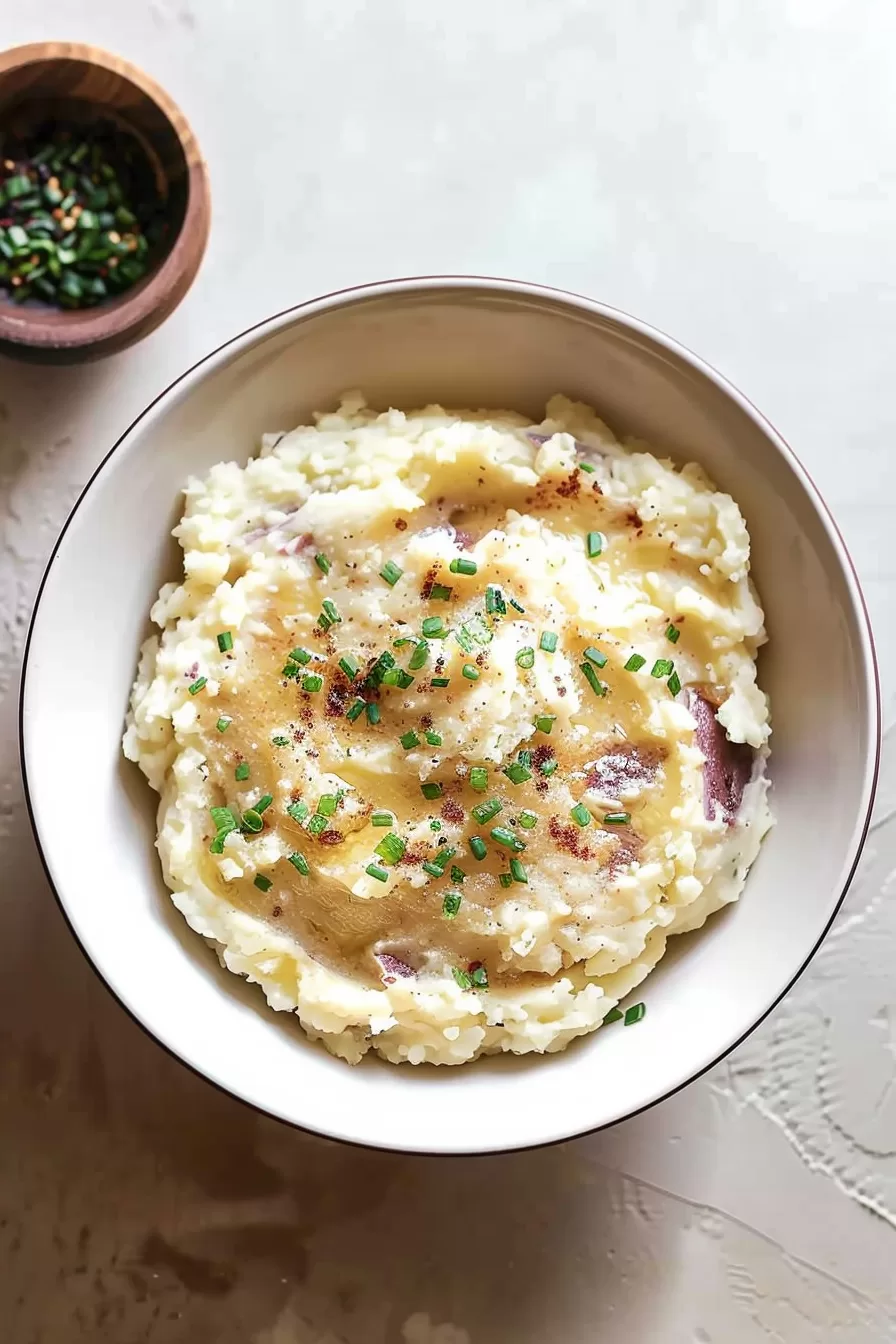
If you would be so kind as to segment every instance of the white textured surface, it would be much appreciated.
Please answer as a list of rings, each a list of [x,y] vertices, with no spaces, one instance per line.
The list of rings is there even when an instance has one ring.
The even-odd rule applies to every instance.
[[[163,81],[191,118],[210,162],[216,214],[208,260],[190,297],[166,326],[134,351],[84,370],[39,370],[0,362],[0,939],[0,1316],[11,1344],[187,1344],[593,1344],[873,1344],[896,1339],[896,930],[889,854],[896,840],[896,738],[887,736],[875,830],[837,928],[785,1004],[727,1063],[664,1105],[616,1130],[534,1155],[440,1162],[355,1152],[301,1136],[255,1117],[173,1063],[124,1016],[93,977],[63,925],[41,874],[25,818],[15,754],[17,671],[29,608],[54,536],[90,471],[141,406],[188,364],[243,326],[308,295],[384,275],[452,270],[514,275],[586,291],[672,331],[741,385],[788,437],[830,500],[860,569],[882,653],[885,723],[894,722],[891,493],[896,482],[891,385],[894,310],[896,9],[886,0],[532,0],[456,0],[450,7],[411,0],[152,0],[46,0],[39,17],[5,6],[3,41],[69,36],[121,50]]]

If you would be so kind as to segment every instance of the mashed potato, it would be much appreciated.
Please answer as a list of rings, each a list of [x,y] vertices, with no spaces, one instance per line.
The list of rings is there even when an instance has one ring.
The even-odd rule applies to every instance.
[[[457,1064],[489,1052],[555,1051],[596,1026],[657,964],[670,934],[690,930],[739,894],[770,820],[766,802],[767,701],[756,682],[755,652],[764,639],[763,615],[749,580],[749,537],[738,507],[692,464],[679,470],[638,444],[621,445],[590,408],[555,396],[537,427],[513,412],[373,411],[355,394],[310,426],[269,437],[246,467],[224,462],[186,485],[183,582],[164,586],[151,616],[162,632],[143,647],[123,746],[161,796],[158,846],[173,901],[193,929],[213,943],[226,967],[260,984],[272,1009],[295,1011],[308,1034],[353,1063],[371,1048],[389,1060]]]

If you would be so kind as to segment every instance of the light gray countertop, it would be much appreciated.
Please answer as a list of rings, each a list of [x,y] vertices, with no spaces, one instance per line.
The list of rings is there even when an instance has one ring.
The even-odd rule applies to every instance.
[[[256,1116],[175,1064],[123,1014],[94,976],[63,924],[42,875],[24,809],[16,752],[17,678],[29,610],[55,535],[92,469],[142,406],[184,368],[239,329],[305,297],[398,273],[468,272],[516,276],[587,292],[666,329],[729,375],[787,436],[830,502],[857,563],[877,630],[887,729],[894,719],[894,405],[890,382],[896,319],[896,7],[884,0],[517,0],[150,0],[47,0],[38,8],[4,6],[3,42],[69,37],[119,50],[161,80],[190,117],[210,164],[215,214],[209,254],[192,293],[168,323],[139,347],[103,363],[67,371],[0,364],[0,1335],[13,1344],[557,1344],[873,1344],[896,1339],[896,922],[890,854],[896,842],[896,748],[887,736],[877,814],[860,872],[831,936],[787,1000],[727,1062],[669,1101],[617,1129],[549,1150],[507,1158],[443,1161],[358,1152],[302,1136]]]

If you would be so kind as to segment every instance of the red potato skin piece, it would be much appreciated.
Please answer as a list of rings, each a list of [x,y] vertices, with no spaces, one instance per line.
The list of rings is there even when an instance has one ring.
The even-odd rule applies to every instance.
[[[392,984],[398,977],[414,977],[416,973],[414,969],[399,959],[388,953],[377,953],[376,958],[382,969],[383,984]]]
[[[696,723],[696,743],[705,757],[704,772],[704,814],[709,819],[713,819],[719,805],[727,825],[733,825],[739,813],[745,788],[752,775],[755,757],[754,749],[747,744],[731,742],[716,717],[716,706],[697,690],[688,689],[688,707]]]
[[[589,788],[601,791],[605,796],[619,798],[625,788],[635,786],[642,787],[652,783],[665,753],[662,749],[651,746],[644,747],[630,742],[622,742],[607,751],[587,768],[586,782]]]

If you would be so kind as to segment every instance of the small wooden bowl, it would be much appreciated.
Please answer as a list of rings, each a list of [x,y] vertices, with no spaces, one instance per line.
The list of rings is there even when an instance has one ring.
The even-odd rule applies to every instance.
[[[47,362],[75,362],[119,351],[150,333],[174,310],[193,282],[206,247],[210,221],[210,199],[207,172],[192,131],[179,109],[159,86],[128,61],[97,48],[76,43],[48,42],[24,45],[0,53],[0,128],[14,117],[18,123],[41,122],[53,118],[86,125],[100,118],[114,121],[131,133],[141,146],[153,170],[169,228],[165,251],[148,274],[126,292],[97,306],[76,311],[13,304],[0,298],[0,353]]]

